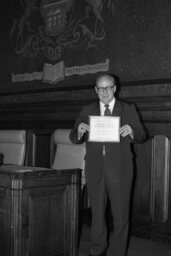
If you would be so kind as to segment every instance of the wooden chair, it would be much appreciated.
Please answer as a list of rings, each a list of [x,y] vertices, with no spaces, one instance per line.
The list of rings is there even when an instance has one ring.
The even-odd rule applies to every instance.
[[[0,154],[3,154],[3,164],[11,164],[24,165],[25,158],[26,152],[26,131],[24,130],[0,130]]]
[[[54,131],[52,139],[52,152],[51,163],[52,161],[51,168],[54,169],[72,169],[79,168],[83,170],[82,173],[82,185],[86,184],[85,183],[84,166],[85,146],[84,144],[74,144],[70,141],[69,136],[71,130],[69,129],[58,129]]]
[[[82,229],[83,220],[82,216],[84,208],[84,201],[85,181],[84,166],[85,146],[84,144],[74,144],[70,141],[69,136],[71,130],[69,129],[58,129],[54,131],[52,139],[52,166],[51,164],[52,169],[61,169],[59,170],[66,169],[73,169],[77,168],[82,169],[82,183],[81,181],[82,188],[81,193],[80,202],[79,213],[80,211],[79,218],[79,239],[78,243],[79,243]]]

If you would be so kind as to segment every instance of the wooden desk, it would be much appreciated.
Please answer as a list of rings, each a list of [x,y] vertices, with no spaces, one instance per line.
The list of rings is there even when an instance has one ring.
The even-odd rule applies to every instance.
[[[8,165],[0,167],[0,256],[63,256],[77,256],[77,249],[79,200],[81,184],[81,170],[77,169],[67,170],[54,170],[42,168],[29,167],[23,166]]]

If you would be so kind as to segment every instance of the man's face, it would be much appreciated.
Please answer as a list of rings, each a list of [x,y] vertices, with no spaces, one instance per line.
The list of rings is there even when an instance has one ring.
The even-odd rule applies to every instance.
[[[96,85],[95,90],[98,95],[99,98],[101,102],[104,102],[102,103],[107,104],[111,102],[114,97],[114,94],[116,90],[116,85],[113,84],[113,80],[112,82],[109,78],[105,77],[103,78],[101,78]]]

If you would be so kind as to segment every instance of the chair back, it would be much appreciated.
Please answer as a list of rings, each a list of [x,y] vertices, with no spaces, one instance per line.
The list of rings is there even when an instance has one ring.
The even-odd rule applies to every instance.
[[[83,144],[74,144],[70,141],[69,136],[71,130],[69,129],[58,129],[54,131],[53,138],[53,143],[54,143],[56,147],[54,159],[52,164],[52,168],[55,169],[70,169],[79,168],[83,170],[84,170],[84,163],[85,149],[85,145]]]
[[[26,131],[24,130],[0,130],[0,154],[1,152],[4,156],[3,163],[6,164],[12,164],[23,165],[24,163],[26,151]]]

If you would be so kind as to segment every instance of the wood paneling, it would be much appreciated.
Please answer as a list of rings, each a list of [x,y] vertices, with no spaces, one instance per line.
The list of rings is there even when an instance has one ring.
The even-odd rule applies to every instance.
[[[67,171],[53,170],[50,169],[32,168],[33,171],[27,171],[27,166],[24,171],[22,166],[21,170],[12,166],[5,166],[5,170],[1,166],[0,173],[0,214],[0,251],[1,255],[6,256],[42,255],[46,256],[51,255],[57,255],[76,256],[78,252],[78,229],[79,199],[81,183],[81,170],[75,169]]]
[[[94,85],[85,85],[51,87],[42,89],[38,88],[27,90],[22,89],[2,91],[0,95],[0,129],[26,129],[30,134],[30,143],[29,156],[26,162],[33,165],[50,167],[51,159],[50,141],[52,132],[58,128],[72,128],[75,120],[78,114],[84,105],[94,102],[97,98],[94,89]],[[149,84],[148,82],[133,84],[129,83],[121,84],[119,95],[121,99],[135,103],[139,112],[148,134],[148,139],[144,144],[134,145],[134,165],[135,173],[133,191],[133,218],[152,221],[152,216],[155,216],[158,210],[162,209],[162,194],[157,195],[157,190],[152,190],[152,184],[154,184],[152,173],[152,164],[158,166],[158,159],[153,157],[153,137],[160,135],[167,137],[169,142],[171,137],[171,83],[152,81]],[[169,195],[167,200],[168,208],[168,214],[165,220],[171,221],[171,185],[168,181],[168,191]],[[151,212],[151,203],[158,197],[159,204]],[[159,144],[159,150],[163,149]],[[170,167],[171,160],[168,162]],[[160,186],[161,190],[165,188]],[[169,177],[171,176],[169,172]]]
[[[142,144],[136,144],[134,147],[134,170],[133,191],[133,218],[136,219],[140,219],[149,220],[151,219],[150,214],[150,196],[149,198],[151,191],[151,163],[152,157],[151,146],[152,142],[150,138],[146,143]]]
[[[166,222],[168,219],[168,207],[169,199],[168,201],[169,193],[169,169],[170,145],[170,141],[163,135],[158,135],[154,137],[152,147],[152,163],[151,178],[152,182],[151,187],[151,211],[152,221],[158,222],[158,223],[162,222]]]

